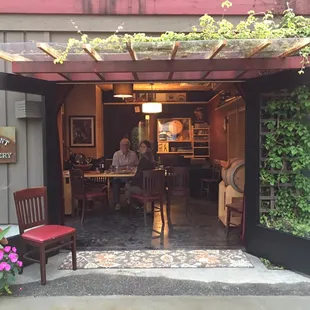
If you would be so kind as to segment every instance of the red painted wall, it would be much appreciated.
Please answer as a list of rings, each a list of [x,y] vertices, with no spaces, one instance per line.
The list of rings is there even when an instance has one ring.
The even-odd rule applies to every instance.
[[[1,0],[0,13],[42,14],[100,14],[104,15],[106,14],[113,15],[117,14],[122,15],[202,15],[206,13],[213,15],[223,15],[223,10],[221,7],[221,0],[135,0],[9,0],[11,1]],[[287,0],[232,0],[233,6],[227,10],[226,15],[241,15],[246,14],[250,10],[254,10],[257,12],[272,10],[277,13],[282,12],[286,7]],[[310,14],[310,0],[288,0],[291,7],[301,14]]]
[[[227,135],[224,131],[223,127],[225,115],[221,110],[214,111],[218,105],[220,100],[220,96],[216,96],[212,101],[207,104],[207,112],[210,128],[210,160],[222,160],[227,161]]]

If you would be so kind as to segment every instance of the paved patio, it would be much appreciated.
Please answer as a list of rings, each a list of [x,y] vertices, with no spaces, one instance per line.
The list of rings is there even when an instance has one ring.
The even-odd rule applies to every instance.
[[[161,309],[170,310],[186,310],[190,309],[195,310],[215,309],[218,310],[263,310],[287,310],[296,309],[300,310],[309,309],[310,297],[188,297],[190,296],[176,297],[159,296],[153,297],[122,296],[104,297],[97,296],[95,297],[45,297],[35,298],[31,297],[25,298],[8,298],[1,301],[1,305],[7,310],[13,310],[20,309],[20,303],[22,302],[24,310],[44,309],[47,310],[80,310],[84,309],[101,310],[123,310],[127,309],[134,310],[146,309],[151,310],[157,310]]]

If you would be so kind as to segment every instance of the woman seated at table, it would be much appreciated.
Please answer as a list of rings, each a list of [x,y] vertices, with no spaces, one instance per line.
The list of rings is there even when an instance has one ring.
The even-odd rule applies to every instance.
[[[143,193],[143,171],[152,170],[155,168],[155,165],[150,141],[145,140],[141,142],[139,147],[140,157],[136,173],[131,182],[126,184],[125,187],[125,193],[128,204],[129,203],[131,194],[139,194],[139,195]]]

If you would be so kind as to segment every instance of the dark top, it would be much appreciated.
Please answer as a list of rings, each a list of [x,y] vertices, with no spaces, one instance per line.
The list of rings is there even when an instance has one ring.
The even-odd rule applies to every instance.
[[[132,179],[131,184],[133,186],[137,186],[141,188],[142,190],[143,186],[143,171],[153,170],[155,167],[153,162],[151,162],[144,157],[142,157],[139,162],[138,165],[137,170],[135,175]]]

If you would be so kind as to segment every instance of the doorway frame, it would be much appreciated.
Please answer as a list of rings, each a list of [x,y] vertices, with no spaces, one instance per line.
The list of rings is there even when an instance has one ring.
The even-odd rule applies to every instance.
[[[64,204],[63,200],[62,177],[60,156],[59,141],[57,122],[57,85],[56,83],[14,74],[0,72],[0,90],[32,94],[41,95],[43,98],[44,111],[43,116],[43,176],[44,184],[47,188],[48,212],[48,220],[49,224],[58,224],[61,220],[61,212]]]
[[[285,71],[272,75],[258,78],[247,81],[244,85],[246,109],[246,141],[245,160],[246,164],[245,177],[245,232],[244,239],[247,252],[256,256],[265,258],[276,264],[292,270],[301,272],[306,274],[310,274],[310,266],[309,262],[310,252],[310,240],[305,238],[295,236],[289,233],[279,231],[262,226],[259,221],[260,215],[260,202],[259,198],[260,188],[260,180],[259,176],[260,170],[260,107],[265,93],[287,88],[292,89],[306,84],[310,85],[310,70],[306,69],[304,74],[300,75],[294,70]]]

